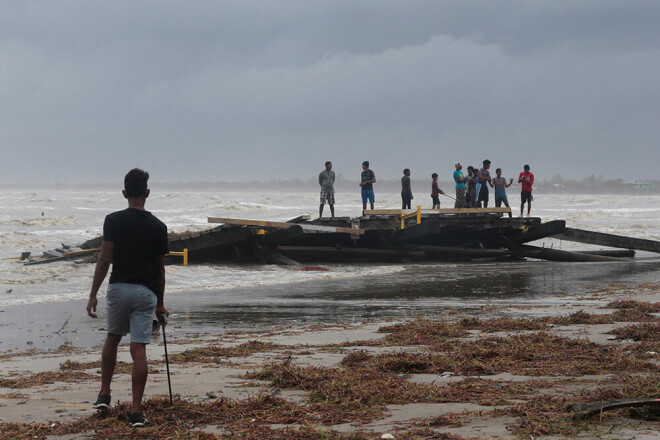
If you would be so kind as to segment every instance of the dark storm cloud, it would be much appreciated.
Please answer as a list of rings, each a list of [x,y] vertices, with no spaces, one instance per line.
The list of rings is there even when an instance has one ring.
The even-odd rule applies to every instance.
[[[597,1],[559,1],[461,2],[245,2],[3,2],[0,9],[0,124],[3,159],[0,181],[12,182],[28,173],[41,182],[114,180],[135,164],[148,168],[156,179],[169,181],[309,177],[329,158],[343,175],[358,174],[361,161],[368,158],[380,175],[395,177],[406,166],[419,175],[450,169],[456,160],[476,165],[486,156],[513,174],[526,161],[540,174],[596,174],[630,178],[652,176],[657,150],[660,92],[656,72],[660,71],[660,6],[655,2]]]

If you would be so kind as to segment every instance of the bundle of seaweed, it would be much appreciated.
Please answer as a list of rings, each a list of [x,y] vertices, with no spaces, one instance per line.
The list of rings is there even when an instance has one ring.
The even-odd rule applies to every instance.
[[[611,302],[603,308],[614,309],[635,309],[641,312],[650,313],[660,313],[660,303],[643,302],[631,300],[617,300]],[[657,289],[657,285],[655,288]]]
[[[618,339],[625,339],[637,342],[629,348],[632,353],[640,358],[651,358],[660,353],[660,324],[654,324],[644,323],[642,324],[632,325],[616,329],[608,333],[616,335]]]
[[[615,335],[620,339],[629,339],[635,341],[660,342],[660,324],[651,324],[645,323],[643,324],[632,325],[612,330],[607,333]]]
[[[77,371],[95,369],[100,373],[101,365],[101,361],[87,362],[80,362],[67,359],[66,361],[60,364],[60,370],[67,371]],[[132,368],[133,364],[128,362],[117,361],[115,367],[114,374],[132,374]],[[150,361],[150,364],[148,368],[148,374],[154,374],[159,373],[162,371],[154,368],[152,364],[161,362],[155,361]]]
[[[289,362],[277,363],[265,367],[260,371],[247,374],[248,378],[271,381],[272,386],[301,389],[309,393],[309,401],[320,402],[348,411],[345,417],[351,417],[355,411],[363,411],[365,417],[374,416],[390,404],[457,402],[481,402],[485,405],[504,404],[511,398],[520,399],[540,388],[549,386],[547,381],[522,381],[514,382],[476,378],[467,378],[440,386],[407,381],[407,375],[378,368],[368,360],[366,364],[356,365],[349,362],[345,368],[315,367],[293,365]],[[405,356],[413,354],[407,353],[400,353]]]
[[[459,340],[449,341],[445,340],[435,341],[426,353],[408,352],[384,353],[360,358],[353,355],[349,361],[353,364],[360,364],[386,372],[417,373],[440,373],[448,371],[464,375],[487,375],[505,373],[545,376],[599,374],[609,373],[654,371],[656,366],[638,359],[618,347],[608,347],[591,342],[562,337],[543,332],[510,335],[505,337],[493,337],[472,341]]]
[[[658,374],[648,376],[622,375],[616,377],[615,383],[608,387],[582,391],[569,395],[560,396],[552,395],[541,395],[503,409],[496,409],[493,413],[515,416],[519,418],[518,425],[508,427],[518,435],[523,437],[547,435],[576,435],[579,431],[599,429],[598,427],[583,421],[573,419],[566,411],[569,404],[578,403],[585,403],[602,400],[638,398],[660,395],[660,382]],[[608,414],[603,417],[614,417],[616,413]],[[602,427],[606,429],[611,428],[608,424]]]
[[[93,439],[124,439],[128,438],[149,439],[211,439],[217,436],[203,431],[203,427],[221,425],[223,430],[222,438],[232,439],[261,438],[294,440],[299,439],[320,439],[331,438],[348,439],[374,438],[369,436],[346,435],[307,427],[312,423],[341,421],[341,413],[329,418],[328,408],[322,407],[323,413],[319,413],[317,408],[309,408],[268,395],[263,395],[238,401],[221,399],[197,403],[176,399],[173,406],[169,406],[169,400],[162,398],[150,399],[144,403],[144,409],[150,421],[148,427],[137,430],[129,426],[127,422],[128,402],[111,408],[106,418],[95,415],[68,423],[47,423],[31,424],[9,423],[0,425],[0,437],[20,439],[44,439],[49,436],[66,435],[88,432],[92,426],[94,431]],[[300,428],[271,429],[270,424],[298,424],[304,426]]]
[[[389,334],[381,341],[385,345],[428,345],[440,339],[464,337],[468,335],[464,329],[451,322],[438,321],[434,321],[426,319],[418,319],[409,322],[396,324],[391,326],[382,327],[377,331]]]
[[[284,347],[275,343],[252,340],[236,346],[228,346],[224,347],[212,345],[189,349],[182,352],[170,356],[171,362],[180,364],[189,362],[206,363],[212,363],[216,362],[220,359],[228,357],[245,357],[258,352],[263,352],[275,350]]]
[[[5,378],[0,378],[0,387],[11,388],[27,388],[41,386],[58,382],[76,382],[94,379],[94,376],[80,371],[56,371],[54,372],[46,371],[27,376],[21,376]]]

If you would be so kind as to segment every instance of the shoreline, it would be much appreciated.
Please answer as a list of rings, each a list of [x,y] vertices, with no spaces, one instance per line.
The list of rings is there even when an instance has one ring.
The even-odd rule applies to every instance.
[[[657,333],[640,342],[613,336],[610,332],[637,325],[658,329],[660,313],[633,315],[631,309],[602,308],[610,304],[634,301],[636,306],[659,307],[660,297],[656,282],[599,287],[556,304],[494,304],[481,308],[456,307],[448,305],[427,316],[400,315],[394,323],[386,320],[348,324],[279,326],[253,331],[176,338],[177,331],[167,333],[173,392],[178,396],[172,411],[184,411],[192,405],[225,405],[225,411],[217,414],[218,424],[202,418],[191,424],[196,428],[170,432],[188,432],[237,438],[233,433],[278,433],[284,438],[306,438],[303,434],[326,432],[331,439],[354,433],[366,439],[379,438],[382,433],[390,433],[396,438],[422,438],[422,431],[465,438],[514,438],[520,434],[540,436],[548,426],[544,419],[533,419],[537,407],[527,407],[528,417],[518,407],[568,396],[571,400],[596,396],[600,388],[632,389],[634,384],[660,381],[658,369],[649,371],[648,365],[660,366],[660,355],[635,351],[639,344],[660,344]],[[75,426],[80,417],[96,419],[91,408],[99,383],[98,364],[101,349],[64,346],[57,350],[1,355],[0,380],[6,381],[0,391],[0,438],[10,432],[10,422],[27,423],[39,438],[58,438],[59,434],[77,432],[78,438],[92,437],[96,422],[89,421],[86,429]],[[507,365],[504,351],[478,368],[476,363],[452,364],[455,370],[443,371],[439,356],[449,347],[472,347],[501,337],[500,346],[509,340],[524,339],[541,335],[545,344],[557,342],[569,354],[572,342],[583,344],[584,355],[594,356],[593,365],[579,364],[570,369],[571,361],[523,359]],[[567,420],[562,407],[555,413],[544,407],[544,417],[559,417],[565,432],[597,433],[605,438],[643,438],[656,432],[657,423],[629,419],[624,409],[587,423]],[[147,347],[152,371],[146,388],[147,416],[158,419],[169,410],[160,396],[168,395],[161,337]],[[313,397],[333,393],[332,384],[338,379],[346,391],[366,399],[358,408],[348,402],[331,406]],[[130,399],[129,364],[122,364],[113,386],[113,404]],[[98,427],[107,430],[108,438],[121,438],[127,434],[120,405]],[[254,403],[271,408],[269,415],[253,413],[252,424],[230,418],[237,406],[244,405],[248,415]],[[635,352],[635,364],[608,364],[597,367],[600,357],[615,352],[621,358]],[[303,414],[278,418],[278,410],[304,408]],[[131,363],[125,344],[121,346],[118,360]],[[456,387],[466,387],[454,397],[441,397]],[[522,329],[532,323],[542,323],[542,330]],[[345,373],[366,375],[357,382]],[[404,387],[388,398],[389,387]],[[335,410],[345,421],[332,418]],[[381,370],[377,378],[372,375],[374,368]],[[552,438],[565,438],[560,431]],[[317,383],[312,375],[325,378]],[[378,384],[374,391],[364,388]],[[437,359],[430,365],[424,359]],[[293,383],[307,383],[302,388]]]
[[[339,324],[407,318],[421,314],[443,313],[446,307],[458,310],[509,306],[517,304],[528,306],[528,313],[534,313],[536,306],[557,307],[575,303],[581,295],[606,285],[603,280],[619,285],[656,283],[660,272],[660,260],[632,263],[623,261],[605,264],[587,263],[549,263],[529,261],[516,263],[465,263],[442,265],[414,264],[403,266],[401,270],[381,273],[375,276],[357,276],[337,279],[332,276],[326,278],[257,286],[237,287],[220,290],[195,290],[166,293],[166,306],[170,312],[171,339],[186,338],[188,334],[207,334],[215,336],[234,331],[258,331],[275,326],[303,326],[307,324]],[[61,346],[89,348],[101,345],[105,337],[105,287],[99,297],[98,319],[89,318],[84,310],[88,299],[81,299],[0,307],[0,355],[10,352],[17,353],[29,350],[54,350]]]

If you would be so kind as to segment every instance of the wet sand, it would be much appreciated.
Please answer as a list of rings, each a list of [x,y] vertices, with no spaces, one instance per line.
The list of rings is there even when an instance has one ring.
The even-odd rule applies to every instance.
[[[378,329],[393,322],[372,319],[351,323],[316,326],[303,324],[279,326],[261,325],[269,319],[256,320],[254,330],[236,334],[213,335],[206,332],[193,339],[190,334],[197,326],[185,326],[187,312],[190,322],[195,322],[196,308],[184,312],[174,299],[171,303],[180,317],[172,319],[172,328],[168,329],[168,347],[171,359],[187,350],[211,346],[238,347],[249,341],[278,344],[276,348],[259,350],[244,356],[221,357],[210,363],[195,362],[171,363],[173,392],[186,402],[207,402],[220,397],[242,401],[262,395],[276,395],[278,399],[305,405],[310,395],[302,389],[276,388],[268,381],[245,378],[246,373],[253,372],[273,363],[290,362],[295,366],[341,368],[340,362],[353,352],[364,351],[368,353],[419,351],[421,346],[382,347],[368,343],[385,337]],[[312,428],[336,433],[359,432],[366,438],[379,438],[384,433],[391,433],[396,438],[422,438],[405,436],[419,427],[419,421],[440,417],[466,417],[466,421],[453,428],[426,424],[430,431],[468,438],[516,438],[513,427],[521,422],[517,417],[494,412],[499,406],[478,399],[470,402],[451,402],[435,403],[413,402],[387,405],[383,416],[364,422],[350,422],[316,426]],[[441,301],[427,315],[435,319],[453,321],[465,317],[565,316],[580,310],[597,315],[613,311],[601,308],[614,300],[633,300],[656,305],[660,300],[657,279],[634,283],[603,285],[558,300],[544,295],[545,300],[530,301],[512,298]],[[0,388],[1,422],[41,423],[68,422],[93,415],[91,404],[97,393],[100,379],[97,365],[81,370],[91,376],[82,378],[64,377],[50,384],[40,384],[32,387]],[[0,379],[33,377],[38,372],[60,372],[67,361],[98,362],[101,350],[94,345],[103,339],[102,324],[90,324],[84,315],[77,314],[60,335],[43,336],[57,346],[62,338],[79,339],[81,348],[64,347],[50,352],[40,351],[13,356],[5,354],[1,360]],[[594,425],[599,438],[656,438],[657,422],[634,421],[621,412]],[[606,348],[635,343],[613,339],[607,331],[635,323],[614,323],[553,326],[549,333],[573,339],[592,341]],[[158,335],[148,349],[149,358],[155,360],[144,399],[167,395],[167,382],[163,360],[162,340]],[[555,376],[547,393],[555,394],[576,386],[586,390],[597,388],[613,378],[611,374],[570,377]],[[447,372],[447,374],[412,374],[406,377],[407,381],[442,387],[469,377]],[[130,400],[130,375],[122,372],[113,383],[113,402]],[[84,303],[73,302],[56,306],[43,305],[53,317],[84,308]],[[508,383],[536,379],[518,374],[503,373],[484,377]],[[388,318],[403,321],[420,312],[416,307],[391,310]],[[206,424],[195,429],[210,433],[228,435],[222,426]],[[119,361],[131,362],[126,345],[121,347]],[[64,320],[54,320],[43,331],[57,331]],[[477,341],[489,336],[482,332],[471,332],[468,339]],[[296,428],[295,424],[269,424],[269,429]],[[11,310],[11,318],[17,321],[28,317]],[[71,438],[89,438],[94,432],[83,433]],[[649,361],[660,364],[657,354]],[[44,323],[34,317],[32,323]],[[560,434],[551,438],[565,438]],[[88,339],[83,333],[93,334]]]
[[[332,324],[358,323],[367,320],[400,319],[421,314],[441,314],[446,307],[477,312],[485,307],[515,304],[533,306],[560,306],[571,303],[574,297],[612,284],[629,285],[658,282],[660,278],[660,261],[656,258],[647,260],[625,261],[604,264],[590,263],[552,263],[533,261],[506,263],[408,265],[400,272],[373,277],[359,277],[334,280],[330,271],[326,279],[270,286],[166,293],[166,305],[171,313],[170,324],[172,339],[183,338],[190,334],[221,335],[228,331],[259,330],[279,325]],[[5,307],[0,307],[0,353],[19,352],[35,348],[41,350],[55,349],[64,344],[84,348],[90,348],[101,344],[105,336],[105,286],[99,298],[99,319],[88,318],[85,311],[86,300],[69,301]]]

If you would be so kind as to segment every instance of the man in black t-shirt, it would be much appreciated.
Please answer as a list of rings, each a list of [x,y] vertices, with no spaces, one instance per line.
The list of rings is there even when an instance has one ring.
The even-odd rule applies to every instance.
[[[166,225],[143,208],[150,192],[147,186],[149,173],[136,168],[125,175],[123,195],[128,200],[128,209],[108,214],[103,225],[103,242],[95,271],[87,309],[88,315],[96,319],[97,293],[107,274],[111,263],[112,267],[106,300],[107,322],[108,332],[102,354],[102,383],[98,398],[94,405],[96,409],[108,408],[110,404],[110,386],[116,363],[117,348],[123,336],[130,333],[130,351],[133,361],[132,386],[133,398],[129,413],[129,423],[133,426],[141,426],[147,423],[142,413],[141,404],[148,373],[146,346],[150,341],[153,314],[161,321],[170,314],[164,306],[165,275],[164,266],[164,257],[169,251]]]
[[[369,161],[364,161],[362,165],[363,170],[361,174],[361,182],[358,184],[361,188],[361,194],[363,205],[363,214],[366,209],[368,200],[372,211],[374,208],[374,204],[375,198],[374,196],[373,185],[376,181],[375,173],[369,168]]]

